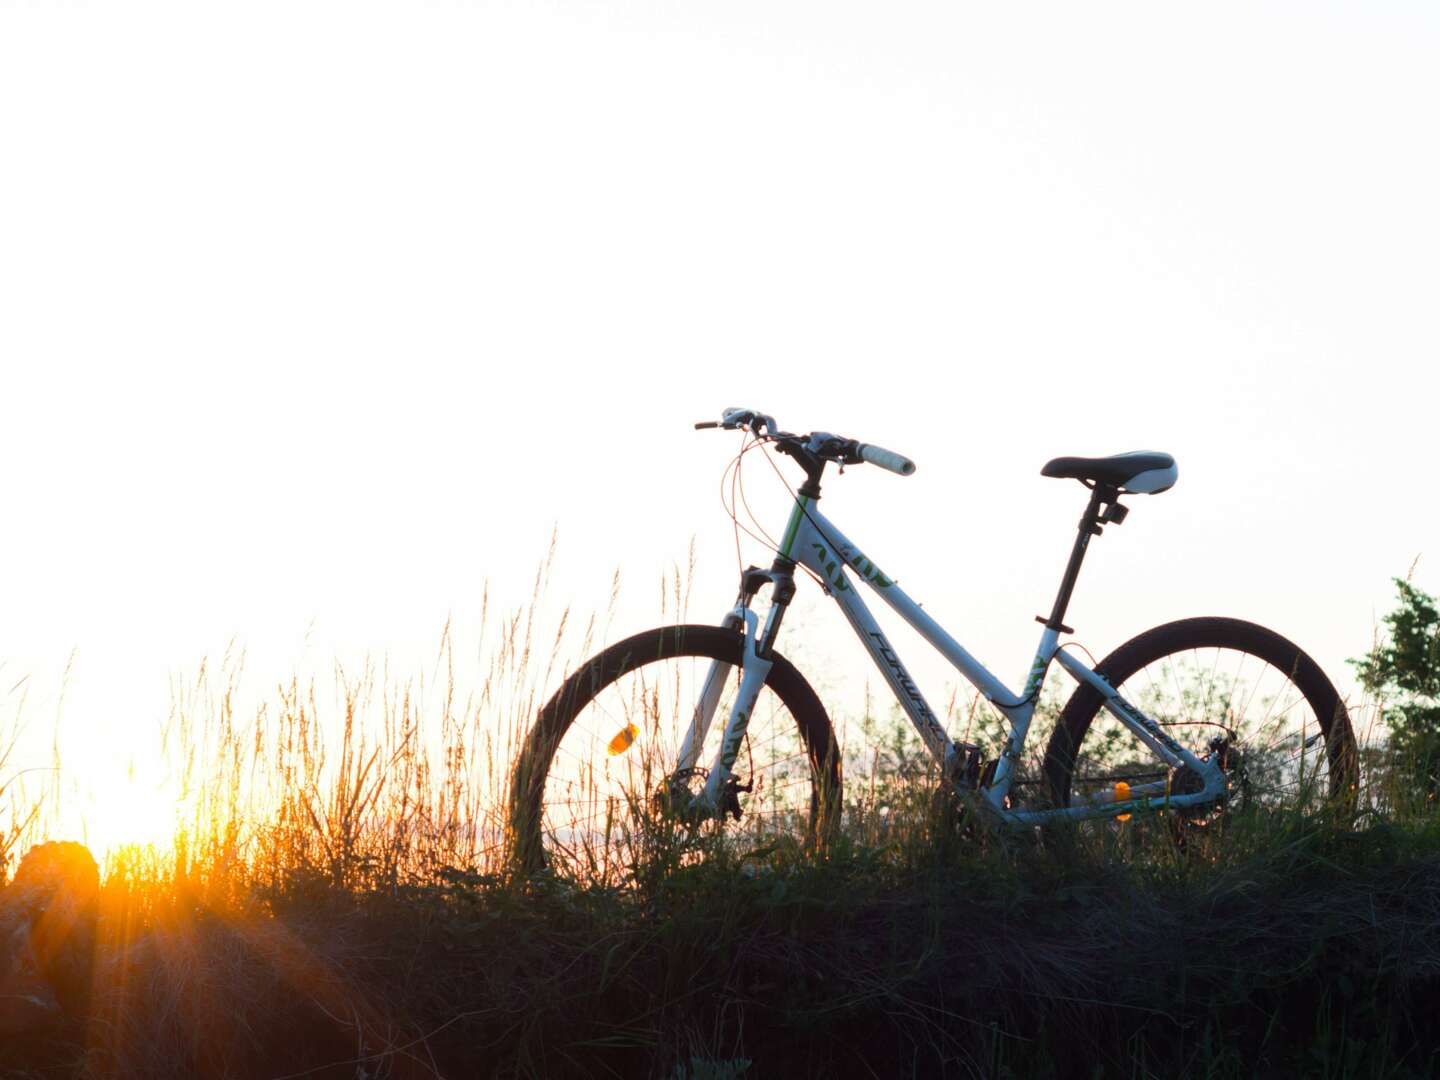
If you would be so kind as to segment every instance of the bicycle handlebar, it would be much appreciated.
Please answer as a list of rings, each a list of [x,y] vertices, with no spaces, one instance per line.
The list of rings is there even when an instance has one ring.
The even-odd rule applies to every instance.
[[[800,449],[823,460],[839,461],[842,465],[863,462],[875,465],[902,476],[909,476],[915,472],[915,463],[901,454],[876,446],[822,432],[815,432],[805,437],[781,431],[773,418],[756,410],[740,408],[726,408],[719,422],[709,421],[695,423],[696,430],[719,428],[730,430],[749,429],[757,438],[777,441],[782,452],[790,453]]]
[[[903,476],[908,476],[915,472],[916,466],[913,461],[897,453],[874,445],[861,443],[857,447],[858,457],[869,463]]]

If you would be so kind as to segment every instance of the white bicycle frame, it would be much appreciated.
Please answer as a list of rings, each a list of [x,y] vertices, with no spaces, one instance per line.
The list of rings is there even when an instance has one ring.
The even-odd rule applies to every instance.
[[[1169,737],[1161,726],[1120,695],[1102,676],[1060,647],[1058,630],[1046,625],[1021,693],[1013,694],[934,620],[805,497],[797,496],[774,569],[763,574],[772,584],[772,599],[763,630],[745,592],[724,624],[744,630],[741,682],[716,755],[697,803],[711,813],[718,813],[754,706],[772,665],[763,643],[774,642],[786,604],[774,602],[775,589],[789,576],[788,563],[803,564],[818,576],[869,653],[946,777],[951,777],[959,747],[946,733],[855,587],[851,571],[895,611],[1008,718],[1010,728],[991,782],[977,789],[980,805],[1003,823],[1024,827],[1063,819],[1084,820],[1213,803],[1224,791],[1227,782],[1218,762],[1201,759]],[[1117,799],[1113,792],[1072,796],[1072,806],[1038,810],[1011,808],[1008,798],[1039,695],[1052,661],[1100,694],[1105,708],[1165,765],[1173,769],[1187,767],[1204,780],[1200,792],[1171,793],[1168,780],[1131,785],[1128,799]],[[676,766],[680,771],[694,767],[712,722],[731,665],[718,661],[712,663]]]

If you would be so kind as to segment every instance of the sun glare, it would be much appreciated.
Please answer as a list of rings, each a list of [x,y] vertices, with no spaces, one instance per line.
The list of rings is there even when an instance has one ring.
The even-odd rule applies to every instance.
[[[114,854],[131,847],[166,849],[173,843],[180,812],[180,798],[171,784],[132,767],[115,775],[98,777],[84,793],[86,805],[82,816],[81,829],[92,852],[101,863]]]

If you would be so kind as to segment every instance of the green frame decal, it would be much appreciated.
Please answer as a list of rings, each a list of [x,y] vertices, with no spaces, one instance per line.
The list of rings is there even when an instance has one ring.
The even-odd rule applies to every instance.
[[[889,588],[895,583],[883,574],[870,560],[857,551],[851,553],[848,557],[842,552],[833,552],[836,557],[832,559],[832,553],[824,544],[812,542],[810,546],[817,554],[820,563],[825,573],[829,576],[830,584],[840,591],[847,591],[850,587],[840,571],[840,566],[847,564],[855,570],[863,580],[881,590]]]
[[[779,551],[780,556],[788,559],[792,558],[791,552],[799,527],[810,499],[805,496],[799,496],[794,504]]]

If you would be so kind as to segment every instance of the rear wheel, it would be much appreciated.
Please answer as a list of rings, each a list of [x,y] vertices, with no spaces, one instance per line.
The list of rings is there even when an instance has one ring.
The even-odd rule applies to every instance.
[[[1116,650],[1095,669],[1125,697],[1199,758],[1218,757],[1228,779],[1225,799],[1212,807],[1182,816],[1193,824],[1206,824],[1246,808],[1259,812],[1312,812],[1328,807],[1352,805],[1358,785],[1358,758],[1349,718],[1332,684],[1311,658],[1282,636],[1251,623],[1226,618],[1197,618],[1170,623],[1143,633]],[[1068,806],[1074,798],[1114,791],[1120,781],[1133,786],[1165,779],[1173,793],[1199,789],[1198,777],[1167,768],[1103,707],[1100,693],[1082,684],[1064,708],[1046,750],[1044,772],[1057,806]]]
[[[739,685],[744,637],[738,631],[712,626],[678,626],[647,631],[607,648],[576,671],[544,707],[522,749],[512,781],[510,828],[513,860],[524,873],[542,868],[612,884],[633,880],[641,866],[662,866],[696,856],[707,837],[761,842],[781,836],[822,839],[838,818],[840,791],[839,755],[830,722],[815,692],[793,666],[776,654],[734,763],[733,814],[701,821],[688,819],[683,805],[702,785],[715,756]],[[725,665],[718,702],[695,769],[677,775],[679,752],[711,668],[716,660]]]

